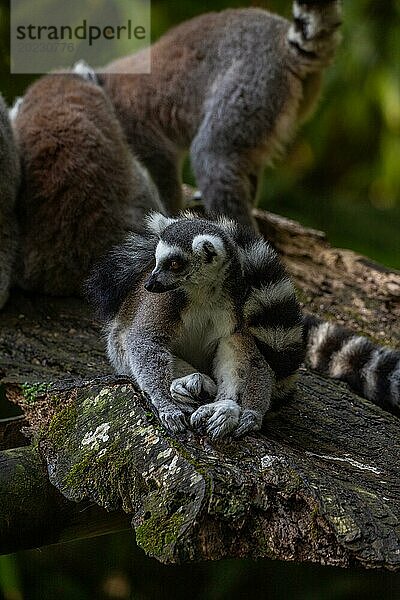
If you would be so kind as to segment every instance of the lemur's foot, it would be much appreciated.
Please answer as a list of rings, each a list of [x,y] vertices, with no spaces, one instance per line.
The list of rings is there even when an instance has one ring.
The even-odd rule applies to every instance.
[[[256,411],[249,409],[244,409],[240,416],[239,423],[236,429],[233,433],[234,437],[240,437],[245,435],[251,432],[258,431],[261,429],[263,418],[262,414]]]
[[[163,425],[168,432],[173,434],[183,432],[188,429],[188,424],[185,416],[183,412],[178,408],[174,406],[169,406],[158,410],[159,417]]]
[[[240,412],[240,407],[235,401],[223,399],[212,403],[200,406],[191,416],[191,425],[196,428],[200,429],[204,428],[209,436],[214,440],[223,438],[230,434],[237,426],[239,422]]]
[[[217,387],[213,380],[209,377],[201,373],[192,373],[192,374],[173,380],[170,388],[170,392],[175,404],[184,412],[191,413],[202,403],[215,397],[217,392]]]

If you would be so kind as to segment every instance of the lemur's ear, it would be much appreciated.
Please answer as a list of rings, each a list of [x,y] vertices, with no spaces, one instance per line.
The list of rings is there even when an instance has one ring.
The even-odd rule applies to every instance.
[[[204,262],[209,263],[213,262],[216,257],[221,257],[225,256],[225,248],[222,239],[217,236],[209,235],[198,235],[193,239],[192,248],[193,252],[202,256]]]
[[[170,225],[176,221],[175,219],[169,218],[160,213],[156,212],[151,212],[146,218],[146,226],[148,230],[158,236],[160,236],[163,231]]]

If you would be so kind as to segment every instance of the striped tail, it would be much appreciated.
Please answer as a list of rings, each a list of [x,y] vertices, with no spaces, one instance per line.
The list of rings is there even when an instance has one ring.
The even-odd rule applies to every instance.
[[[379,406],[396,414],[400,415],[400,352],[386,347],[381,347],[364,337],[356,335],[340,326],[333,323],[322,321],[313,316],[306,316],[304,323],[304,333],[307,346],[306,359],[306,364],[316,371],[345,382],[357,393]]]
[[[244,320],[247,328],[254,337],[259,351],[274,373],[274,384],[271,398],[272,404],[275,408],[290,397],[295,388],[298,368],[304,360],[305,350],[303,334],[303,317],[294,287],[284,267],[273,248],[265,241],[259,238],[245,245],[242,252],[242,262],[246,280],[249,285],[249,291],[244,304]]]
[[[342,0],[295,0],[293,4],[293,23],[289,29],[287,39],[290,47],[297,56],[299,62],[305,72],[312,72],[328,65],[332,60],[342,37],[337,29],[341,26]]]

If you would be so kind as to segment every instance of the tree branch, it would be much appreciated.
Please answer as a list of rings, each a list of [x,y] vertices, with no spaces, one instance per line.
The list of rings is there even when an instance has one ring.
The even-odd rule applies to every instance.
[[[129,528],[129,522],[120,512],[108,514],[93,503],[80,503],[68,502],[49,482],[45,466],[37,448],[31,446],[0,452],[0,554],[8,553],[83,537],[91,537],[123,530]]]
[[[400,521],[398,464],[399,446],[398,419],[349,392],[345,385],[302,371],[296,399],[287,407],[268,417],[262,434],[239,441],[215,444],[192,432],[172,439],[159,425],[148,404],[129,382],[112,376],[104,354],[100,330],[84,303],[73,299],[54,299],[15,292],[6,310],[0,316],[0,369],[8,397],[22,406],[36,446],[2,452],[0,466],[0,550],[4,552],[55,541],[109,529],[111,521],[129,516],[138,541],[147,553],[166,563],[229,557],[273,557],[288,560],[309,560],[331,565],[400,568]],[[276,216],[257,213],[260,227],[279,249],[296,281],[305,306],[325,318],[340,316],[340,321],[394,346],[400,345],[399,304],[400,276],[347,251],[331,249],[323,235]],[[95,524],[86,531],[80,516],[84,506],[99,506]]]

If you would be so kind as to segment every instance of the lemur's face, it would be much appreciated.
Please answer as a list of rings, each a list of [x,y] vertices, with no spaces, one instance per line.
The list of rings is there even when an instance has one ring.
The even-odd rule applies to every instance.
[[[214,286],[222,267],[227,262],[227,255],[223,240],[217,235],[206,233],[197,233],[189,241],[185,230],[185,239],[180,239],[180,229],[186,225],[187,221],[172,225],[166,229],[157,245],[155,253],[155,267],[145,283],[146,290],[155,293],[160,293],[182,288],[189,290],[197,287],[207,288],[208,284]]]

